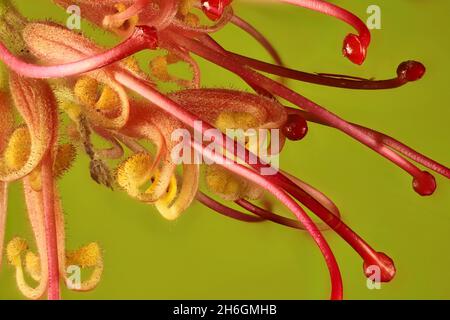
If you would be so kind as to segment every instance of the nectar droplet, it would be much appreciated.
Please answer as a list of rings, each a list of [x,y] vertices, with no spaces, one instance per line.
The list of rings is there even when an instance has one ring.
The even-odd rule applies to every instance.
[[[226,7],[230,4],[232,0],[201,0],[201,6],[203,11],[207,17],[213,21],[215,21],[219,20],[222,16]]]
[[[390,282],[394,278],[396,273],[396,269],[393,260],[383,252],[377,252],[375,258],[370,258],[365,261],[363,266],[365,275],[368,278],[376,278],[377,274],[375,273],[379,272],[378,277],[379,275],[379,281],[384,282]]]
[[[405,80],[409,82],[416,81],[422,78],[426,72],[426,68],[422,63],[415,61],[409,60],[411,61],[406,61],[402,63],[398,66],[397,73],[398,78],[402,80]]]
[[[357,35],[353,34],[348,34],[344,40],[343,51],[344,56],[346,57],[352,62],[358,65],[362,65],[365,60],[367,51],[365,47],[363,45],[360,39]]]
[[[433,175],[426,171],[423,171],[421,175],[414,178],[413,181],[413,187],[414,189],[419,195],[424,196],[429,196],[433,194],[437,187],[435,179]]]
[[[289,115],[286,122],[282,129],[283,134],[290,140],[295,141],[297,141],[303,139],[306,135],[308,131],[308,127],[307,122],[304,118],[299,115],[293,114]]]

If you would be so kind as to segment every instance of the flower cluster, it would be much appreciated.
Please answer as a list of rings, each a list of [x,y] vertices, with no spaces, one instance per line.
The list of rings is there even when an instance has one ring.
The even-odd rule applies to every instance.
[[[254,151],[274,143],[283,146],[286,139],[296,141],[304,138],[308,130],[308,122],[315,122],[341,131],[377,152],[412,176],[414,191],[423,196],[431,195],[437,186],[434,177],[416,166],[415,162],[450,179],[450,169],[426,157],[387,135],[344,120],[284,85],[284,81],[275,81],[261,73],[327,86],[371,90],[395,88],[420,79],[425,73],[425,67],[415,60],[400,63],[395,78],[384,80],[372,80],[343,75],[307,73],[285,67],[278,53],[264,36],[246,21],[234,14],[231,0],[53,0],[64,9],[74,4],[80,7],[83,18],[121,39],[114,48],[103,48],[82,34],[52,22],[31,22],[21,15],[8,0],[0,4],[0,58],[7,67],[0,89],[0,253],[2,248],[6,216],[7,186],[14,181],[21,181],[30,222],[34,233],[37,253],[29,249],[27,241],[17,237],[4,246],[8,262],[15,267],[18,287],[27,298],[37,299],[47,292],[49,299],[60,298],[60,279],[64,279],[69,288],[83,291],[93,289],[99,282],[103,269],[102,249],[94,242],[74,251],[66,251],[62,209],[56,185],[58,180],[71,166],[79,150],[90,158],[90,175],[96,182],[109,188],[119,188],[135,199],[155,206],[164,218],[174,221],[195,200],[226,216],[248,222],[272,221],[290,227],[305,230],[311,235],[323,254],[330,273],[332,288],[331,299],[343,298],[342,278],[336,260],[321,231],[332,229],[353,247],[363,260],[365,275],[370,276],[370,266],[378,266],[383,282],[391,281],[395,274],[394,263],[387,255],[372,248],[340,219],[340,212],[333,202],[312,186],[283,171],[268,175],[260,173],[271,166],[265,161],[248,161],[258,157]],[[194,134],[205,134],[208,129],[217,129],[224,133],[229,129],[279,129],[279,136],[265,137],[265,144],[238,143],[229,136],[221,134],[219,153],[196,140],[188,140],[188,150],[209,160],[202,166],[194,161],[178,165],[172,156],[179,141],[171,134],[180,127]],[[279,0],[287,3],[314,10],[342,20],[357,30],[344,38],[342,53],[354,64],[363,64],[370,44],[370,32],[362,21],[348,11],[322,0]],[[273,64],[230,52],[213,39],[212,34],[229,24],[234,24],[256,39],[273,56]],[[201,57],[237,75],[253,89],[254,93],[225,89],[202,88],[201,71],[193,55]],[[74,286],[67,275],[67,267],[75,265],[91,271],[90,278]],[[272,195],[294,213],[296,220],[272,213],[267,195]],[[150,72],[144,72],[133,55],[143,50],[158,51],[158,56],[148,61]],[[192,79],[184,79],[170,72],[169,65],[185,62],[192,71]],[[171,93],[162,92],[160,83],[174,83],[180,89]],[[324,225],[316,225],[306,213],[304,206],[324,221]],[[94,146],[93,137],[107,141],[112,147],[105,149]],[[210,196],[199,190],[200,175],[204,177]],[[225,201],[236,203],[242,211],[227,206]],[[236,144],[246,151],[236,155]],[[35,281],[37,286],[28,285],[27,277]],[[199,129],[194,125],[200,120],[204,125]],[[293,106],[282,105],[281,98]]]

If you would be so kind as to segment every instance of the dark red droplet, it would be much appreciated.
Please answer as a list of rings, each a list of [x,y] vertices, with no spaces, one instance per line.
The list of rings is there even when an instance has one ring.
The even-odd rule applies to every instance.
[[[202,9],[206,16],[213,21],[215,21],[221,18],[223,14],[225,9],[232,1],[233,0],[201,0],[201,3]]]
[[[396,269],[393,260],[383,252],[377,252],[375,257],[370,258],[364,262],[363,266],[365,275],[368,278],[376,279],[379,275],[379,282],[390,282],[394,278],[396,273]]]
[[[344,56],[354,63],[360,65],[365,61],[367,51],[366,49],[361,42],[360,38],[357,35],[353,34],[348,34],[344,40],[343,48],[343,52]]]
[[[426,68],[422,63],[415,61],[409,60],[411,61],[406,61],[402,63],[398,66],[397,73],[398,78],[402,80],[405,80],[409,82],[414,81],[416,81],[422,78],[426,72]]]
[[[306,135],[308,131],[308,127],[307,122],[304,118],[299,115],[293,114],[289,115],[286,122],[282,129],[283,134],[290,140],[295,141],[297,141],[303,139]]]
[[[421,175],[414,178],[413,181],[413,187],[414,189],[419,195],[424,196],[429,196],[433,194],[437,187],[435,179],[433,175],[426,171],[423,171]]]

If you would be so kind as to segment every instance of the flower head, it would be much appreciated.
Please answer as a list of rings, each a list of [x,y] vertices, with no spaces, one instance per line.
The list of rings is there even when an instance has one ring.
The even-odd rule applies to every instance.
[[[85,19],[123,39],[112,49],[103,48],[83,35],[51,22],[29,22],[9,4],[0,11],[0,41],[0,58],[8,67],[9,83],[0,94],[0,108],[4,116],[0,120],[0,182],[0,244],[3,237],[7,183],[22,181],[28,213],[36,241],[37,253],[29,250],[27,241],[21,238],[13,238],[6,247],[8,262],[15,267],[19,289],[29,298],[38,298],[48,291],[49,298],[59,298],[59,277],[64,278],[69,288],[83,291],[93,289],[100,280],[103,269],[102,249],[94,242],[74,251],[65,251],[62,209],[55,182],[69,169],[78,149],[83,151],[90,160],[89,172],[93,180],[111,189],[118,188],[134,199],[154,206],[165,219],[177,219],[196,200],[224,215],[247,222],[270,221],[309,232],[323,254],[330,273],[333,299],[342,299],[342,279],[336,260],[321,231],[333,229],[362,257],[364,274],[370,276],[370,266],[379,266],[382,281],[387,282],[394,278],[396,270],[391,257],[373,248],[341,220],[337,206],[316,188],[275,167],[271,160],[280,156],[286,139],[297,141],[307,136],[309,122],[316,122],[341,131],[372,149],[413,176],[413,189],[420,195],[432,195],[437,185],[431,174],[418,168],[413,161],[450,179],[450,169],[422,155],[387,135],[344,120],[286,86],[283,78],[342,88],[371,90],[395,88],[420,79],[425,75],[425,68],[420,62],[408,61],[399,64],[395,78],[384,80],[372,80],[328,73],[308,73],[286,68],[276,50],[258,30],[233,13],[231,0],[133,0],[76,1],[54,0],[59,6],[79,5]],[[371,38],[369,30],[355,15],[326,1],[316,0],[281,0],[288,3],[320,12],[344,21],[358,31],[344,36],[343,55],[359,66],[366,58]],[[213,39],[212,35],[231,22],[254,37],[273,56],[274,64],[230,52]],[[253,89],[254,93],[218,88],[202,88],[201,69],[192,55],[199,56],[236,74]],[[161,53],[147,63],[151,72],[145,73],[132,55],[146,49]],[[91,278],[73,285],[66,271],[72,266],[91,270]],[[292,212],[296,219],[290,219],[273,213],[267,195],[272,195]],[[183,79],[170,72],[169,66],[180,62],[188,64],[192,71],[192,79]],[[174,82],[179,88],[169,94],[159,88],[162,82]],[[111,144],[107,149],[94,146],[94,135]],[[320,218],[324,224],[316,225],[306,213],[304,206]],[[22,121],[16,123],[11,115],[12,105],[19,111]],[[23,273],[27,273],[39,284],[36,288],[27,284]],[[58,109],[71,124],[61,129]],[[202,176],[210,196],[199,190]],[[236,203],[244,212],[230,208],[224,201]],[[279,82],[265,76],[262,72],[282,77]],[[284,106],[282,99],[297,107]],[[11,44],[12,34],[20,40]],[[203,25],[203,16],[211,21]],[[149,141],[154,148],[146,147]]]

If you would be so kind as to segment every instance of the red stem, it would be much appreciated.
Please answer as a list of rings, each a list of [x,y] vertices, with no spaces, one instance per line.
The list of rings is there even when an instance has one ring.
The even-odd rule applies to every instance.
[[[250,24],[246,21],[236,15],[232,15],[231,22],[249,34],[257,41],[263,46],[273,59],[278,66],[283,66],[282,60],[279,54],[266,37]]]
[[[240,199],[234,202],[238,205],[252,213],[259,216],[264,219],[274,222],[278,224],[286,226],[291,228],[303,230],[305,229],[303,225],[298,221],[274,214],[274,213],[257,206],[250,202],[244,199]]]
[[[412,160],[428,168],[445,177],[450,179],[450,168],[449,168],[422,154],[418,152],[399,141],[385,134],[369,128],[354,123],[350,123],[364,131],[375,139],[379,141],[385,145],[402,154]],[[295,113],[300,115],[309,121],[328,126],[332,127],[329,123],[320,120],[316,117],[310,113],[300,110],[288,107],[286,107],[289,113]]]
[[[233,58],[245,64],[254,69],[275,75],[295,80],[327,86],[351,89],[368,90],[380,90],[398,88],[409,82],[405,79],[395,78],[383,80],[356,79],[352,77],[345,75],[318,74],[305,72],[271,64],[255,59],[227,51],[228,54],[233,56]]]
[[[366,265],[377,265],[382,273],[383,281],[388,282],[394,278],[396,270],[393,262],[389,258],[388,262],[384,260],[385,254],[374,250],[370,245],[349,227],[338,217],[325,208],[313,198],[297,188],[293,188],[291,184],[281,177],[277,177],[279,184],[284,187],[287,191],[312,211],[323,221],[327,224],[351,246],[361,257]]]
[[[356,124],[353,125],[357,126],[368,133],[368,135],[372,135],[374,138],[378,139],[387,146],[402,154],[407,157],[416,162],[450,179],[450,168],[449,168],[418,152],[397,140],[385,134],[363,126]]]
[[[305,230],[302,224],[295,220],[278,215],[272,212],[257,206],[250,202],[244,199],[240,199],[235,201],[235,203],[257,216],[250,215],[239,211],[224,205],[207,196],[207,195],[199,191],[197,195],[197,200],[209,208],[225,216],[238,220],[245,222],[260,222],[269,221],[285,226],[296,229]]]
[[[35,78],[59,78],[76,75],[94,70],[109,65],[145,49],[155,49],[157,44],[156,29],[149,27],[142,26],[136,28],[132,35],[126,40],[115,47],[103,53],[75,62],[52,66],[41,66],[25,62],[15,56],[0,42],[0,58],[9,68],[26,77]]]
[[[246,214],[239,211],[231,208],[220,203],[211,198],[205,194],[199,191],[197,194],[196,199],[201,203],[207,207],[221,214],[230,218],[245,222],[262,222],[266,220],[263,218]]]
[[[55,203],[54,188],[55,190],[53,171],[53,160],[50,149],[42,160],[42,190],[44,213],[48,262],[49,271],[48,284],[48,300],[60,300],[59,273],[58,250],[56,221],[55,214]]]

